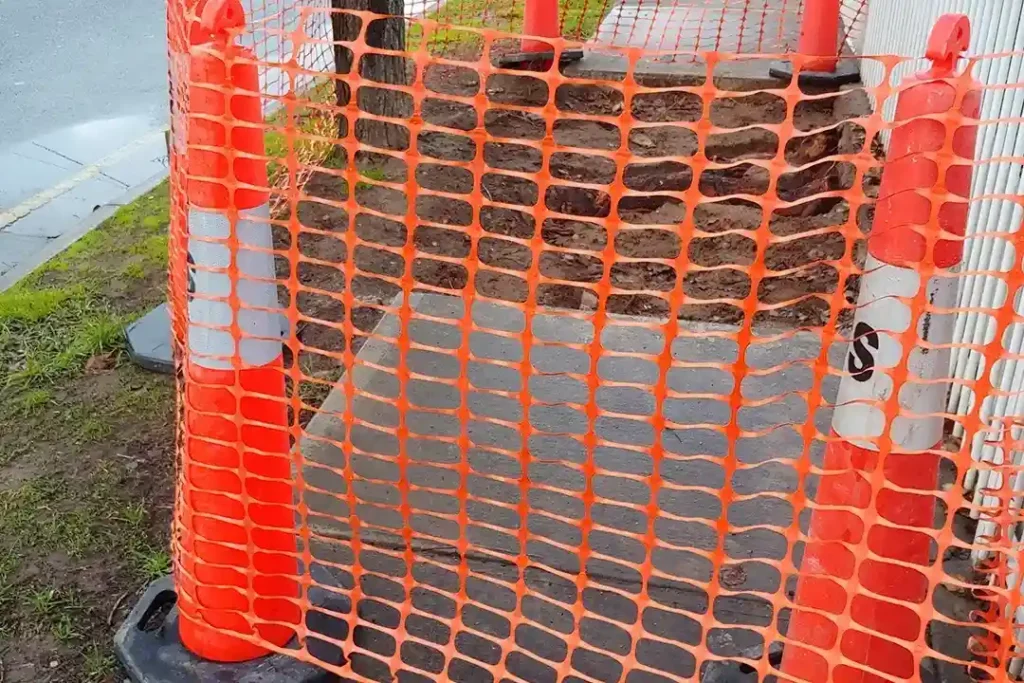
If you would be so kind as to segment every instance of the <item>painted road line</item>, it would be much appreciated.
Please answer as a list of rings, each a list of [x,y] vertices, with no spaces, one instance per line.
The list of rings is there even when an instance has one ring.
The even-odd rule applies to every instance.
[[[167,126],[153,130],[92,164],[85,166],[79,171],[61,182],[23,201],[12,208],[0,211],[0,231],[21,219],[58,197],[72,190],[83,182],[103,174],[104,169],[125,160],[141,148],[165,137]]]
[[[14,267],[0,275],[0,293],[30,274],[40,266],[61,253],[72,244],[113,215],[124,205],[155,188],[167,178],[167,172],[156,174],[131,188],[114,202],[95,211],[83,220],[79,221],[60,237],[46,240],[40,249]],[[21,237],[0,231],[0,239],[5,235],[11,237]]]

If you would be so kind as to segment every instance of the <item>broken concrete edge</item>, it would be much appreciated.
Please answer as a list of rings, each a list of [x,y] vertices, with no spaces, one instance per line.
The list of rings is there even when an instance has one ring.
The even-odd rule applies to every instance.
[[[168,171],[161,171],[139,184],[131,188],[111,202],[92,212],[84,219],[59,237],[54,238],[45,248],[36,253],[33,259],[20,264],[0,277],[0,292],[4,291],[32,273],[38,268],[61,253],[92,230],[114,215],[118,210],[159,186],[168,176]]]
[[[512,68],[553,61],[555,55],[553,50],[545,50],[547,51],[510,53],[502,55],[498,58],[498,66],[505,68]],[[565,49],[559,55],[559,64],[566,65],[581,60],[584,56],[583,49]]]
[[[178,635],[178,610],[175,604],[177,597],[172,576],[166,576],[151,583],[114,635],[115,653],[132,683],[182,683],[188,681],[231,681],[237,683],[330,683],[339,679],[335,674],[286,654],[272,654],[245,662],[219,663],[200,659],[185,648]],[[332,666],[342,667],[346,660],[341,648],[326,641],[310,638],[305,651]],[[323,633],[337,640],[346,640],[347,634]],[[322,613],[315,610],[307,613],[307,622],[311,618]],[[319,619],[321,626],[338,622],[328,619]],[[297,640],[290,644],[298,650]]]
[[[435,540],[414,535],[408,545],[400,539],[400,533],[391,534],[375,528],[361,528],[358,535],[359,545],[396,553],[403,553],[409,549],[416,555],[426,558],[472,562],[482,565],[487,564],[497,567],[517,567],[517,556],[501,557],[470,548],[460,554],[453,544],[445,544]],[[663,589],[696,596],[703,596],[707,593],[695,586],[689,587],[686,579],[681,578],[675,581],[663,580],[656,575],[643,582],[649,588]],[[638,583],[598,570],[585,570],[589,583],[609,585],[626,590],[637,587]],[[309,526],[314,538],[321,538],[344,543],[351,543],[355,535],[313,523]],[[738,594],[729,594],[736,604],[763,607],[763,600]],[[715,611],[722,614],[748,614],[751,612],[720,605]],[[541,562],[531,561],[530,566],[542,570],[549,566]],[[579,573],[556,567],[550,568],[563,573]],[[452,562],[443,562],[444,566],[451,566]],[[698,583],[690,578],[691,583]]]
[[[588,49],[582,59],[563,66],[560,72],[567,77],[599,80],[622,81],[628,71],[643,87],[694,87],[703,86],[707,79],[707,65],[702,62],[686,63],[664,60],[657,57],[641,59],[632,65],[625,53]],[[724,61],[716,65],[712,76],[715,87],[722,90],[781,89],[787,85],[769,73],[772,62],[767,59],[753,59],[746,58],[733,61]]]

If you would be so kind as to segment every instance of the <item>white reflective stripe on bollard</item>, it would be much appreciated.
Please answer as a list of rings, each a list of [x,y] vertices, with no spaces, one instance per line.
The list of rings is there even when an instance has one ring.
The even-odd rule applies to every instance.
[[[869,255],[865,265],[851,343],[844,358],[844,375],[840,384],[833,419],[833,428],[837,434],[855,445],[878,451],[877,439],[882,436],[886,423],[883,404],[891,396],[893,388],[892,370],[901,363],[904,354],[898,337],[910,327],[912,313],[909,303],[896,297],[916,298],[922,279],[915,270],[885,264]],[[942,381],[948,377],[950,352],[949,347],[939,349],[917,346],[908,353],[908,378],[899,391],[900,415],[893,420],[890,432],[894,447],[903,451],[918,452],[933,448],[942,440],[944,420],[940,413],[945,412],[948,382]],[[951,313],[936,313],[927,309],[918,319],[918,339],[933,345],[951,343],[955,316]],[[936,276],[929,280],[925,298],[930,308],[952,309],[956,304],[957,278]]]
[[[282,353],[282,315],[272,310],[279,309],[269,217],[269,206],[264,205],[251,210],[242,211],[236,225],[238,247],[235,276],[231,275],[231,251],[227,242],[231,232],[231,223],[223,212],[191,208],[189,215],[189,302],[188,307],[189,323],[188,342],[191,361],[201,366],[216,369],[234,368],[232,360],[237,351],[242,367],[263,366],[277,359]],[[242,335],[237,350],[231,329],[234,319],[230,298],[233,286],[239,302],[237,323]],[[256,251],[247,247],[263,249],[268,251]]]

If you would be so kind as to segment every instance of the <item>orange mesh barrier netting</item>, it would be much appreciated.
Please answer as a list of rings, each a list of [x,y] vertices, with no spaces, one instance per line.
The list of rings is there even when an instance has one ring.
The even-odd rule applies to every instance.
[[[968,444],[986,428],[976,411],[961,417],[944,413],[969,192],[981,88],[971,81],[965,23],[944,17],[928,50],[935,71],[913,83],[823,91],[767,76],[771,56],[599,42],[606,7],[586,31],[548,40],[556,54],[529,69],[498,66],[520,39],[487,4],[461,0],[395,17],[396,5],[299,3],[271,27],[237,3],[170,4],[173,115],[171,299],[181,378],[175,575],[184,644],[201,657],[233,661],[281,651],[352,679],[386,681],[754,681],[770,676],[815,681],[1001,679],[1015,654],[1018,556],[1007,532],[1019,519],[1009,464],[980,463],[1003,474],[980,516],[1000,531],[979,540],[960,483],[972,463]],[[1007,288],[991,339],[975,348],[990,369],[1006,354],[1007,329],[1022,322],[1012,303],[1024,277],[1018,262],[1000,276]],[[878,114],[885,99],[902,95],[895,124]],[[971,386],[978,400],[996,391],[984,372]],[[1019,224],[989,233],[1017,248]],[[263,55],[258,33],[276,36],[273,61]],[[560,53],[583,46],[583,58],[559,64]],[[966,428],[963,440],[948,437],[953,418]],[[890,72],[904,57],[874,57]],[[987,551],[985,565],[972,565],[971,549]]]

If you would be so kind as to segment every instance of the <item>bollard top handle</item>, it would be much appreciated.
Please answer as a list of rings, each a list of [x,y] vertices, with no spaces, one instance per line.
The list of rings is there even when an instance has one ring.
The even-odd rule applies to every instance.
[[[244,28],[246,23],[245,11],[241,0],[207,0],[200,14],[200,30],[216,39],[227,39],[230,35],[232,29]]]
[[[969,47],[971,36],[971,28],[970,19],[964,14],[945,14],[940,17],[933,28],[927,47],[925,56],[933,62],[933,71],[943,71],[952,73],[957,62]]]

